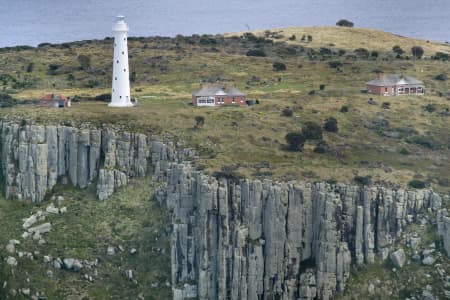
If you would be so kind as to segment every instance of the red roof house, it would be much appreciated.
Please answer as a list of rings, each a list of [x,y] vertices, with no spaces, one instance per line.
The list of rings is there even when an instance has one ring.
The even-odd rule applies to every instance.
[[[224,85],[209,85],[211,86],[206,86],[197,91],[192,94],[192,102],[194,106],[210,106],[233,105],[237,105],[241,106],[243,105],[247,105],[246,100],[246,94],[239,91],[236,87]]]
[[[368,93],[382,95],[387,96],[410,95],[423,95],[425,92],[425,87],[423,82],[412,77],[408,76],[401,76],[393,74],[382,75],[379,77],[366,83]]]
[[[53,107],[70,107],[71,103],[70,99],[61,94],[46,94],[40,98],[40,103],[39,101],[40,106]]]

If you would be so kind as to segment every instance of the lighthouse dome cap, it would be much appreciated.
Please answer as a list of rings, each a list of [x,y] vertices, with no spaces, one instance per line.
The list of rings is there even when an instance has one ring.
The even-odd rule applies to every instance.
[[[121,15],[118,15],[116,18],[116,22],[113,27],[113,30],[116,31],[128,31],[129,29],[128,25],[125,22],[125,16]]]

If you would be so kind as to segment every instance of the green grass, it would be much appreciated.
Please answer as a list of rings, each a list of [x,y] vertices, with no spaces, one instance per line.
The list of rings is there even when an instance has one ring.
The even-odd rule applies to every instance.
[[[32,293],[42,292],[50,299],[78,299],[82,295],[96,299],[137,299],[138,295],[143,295],[147,299],[171,299],[170,287],[166,287],[166,282],[170,282],[170,253],[168,237],[167,218],[158,203],[150,198],[157,185],[147,178],[133,181],[131,185],[122,189],[108,200],[103,202],[96,201],[93,189],[81,190],[66,186],[58,186],[53,194],[66,197],[63,205],[68,207],[68,213],[61,215],[54,215],[47,217],[53,226],[52,231],[44,236],[47,243],[41,246],[29,239],[25,240],[20,239],[22,218],[29,216],[31,211],[44,208],[51,202],[45,201],[40,206],[5,200],[0,201],[0,231],[1,245],[5,245],[9,239],[18,239],[22,241],[17,250],[30,252],[39,251],[36,259],[18,258],[18,264],[13,273],[10,267],[3,263],[0,269],[0,278],[8,282],[7,289],[0,289],[0,298],[5,298],[10,289],[31,288]],[[58,270],[43,263],[43,256],[49,254],[55,257],[85,259],[92,261],[99,259],[96,276],[92,270],[83,270],[79,273],[65,270]],[[129,269],[133,270],[137,284],[127,279],[123,273]],[[116,254],[111,256],[106,255],[106,250],[109,245],[116,246]],[[84,273],[91,275],[95,280],[91,283],[83,277]],[[54,273],[54,278],[47,278],[46,271],[51,269]],[[133,256],[129,252],[133,246],[138,252]],[[0,252],[3,257],[8,256],[3,246]],[[125,248],[124,253],[117,249],[119,245]],[[159,287],[151,288],[156,283]]]

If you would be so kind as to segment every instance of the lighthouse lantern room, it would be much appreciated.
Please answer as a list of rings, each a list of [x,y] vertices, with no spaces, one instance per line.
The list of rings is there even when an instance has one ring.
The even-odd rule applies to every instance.
[[[124,19],[124,16],[117,16],[117,20],[113,27],[114,35],[114,57],[113,66],[112,89],[112,97],[109,106],[114,107],[124,107],[133,106],[130,95],[129,67],[128,60],[127,33],[129,29]]]

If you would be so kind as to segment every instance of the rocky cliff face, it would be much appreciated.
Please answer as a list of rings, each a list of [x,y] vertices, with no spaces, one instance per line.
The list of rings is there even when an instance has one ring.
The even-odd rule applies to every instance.
[[[331,299],[336,291],[343,291],[350,272],[350,264],[373,263],[376,256],[386,260],[396,238],[400,236],[405,225],[413,221],[417,213],[425,209],[436,210],[441,206],[442,198],[430,190],[411,191],[338,185],[330,185],[323,183],[311,184],[299,182],[279,183],[270,181],[218,179],[206,176],[184,164],[173,164],[168,171],[168,185],[158,196],[173,213],[172,258],[172,281],[176,286],[173,298],[182,299],[197,296],[202,299]]]
[[[270,181],[225,179],[211,177],[193,169],[185,161],[195,154],[190,150],[176,151],[171,143],[165,144],[144,135],[109,129],[80,129],[64,126],[42,126],[0,122],[1,167],[2,183],[7,197],[38,202],[43,200],[47,191],[59,182],[70,182],[81,189],[96,183],[98,199],[104,200],[133,177],[142,177],[149,173],[166,184],[156,195],[159,201],[167,206],[173,218],[172,247],[172,282],[174,299],[200,298],[205,299],[332,299],[335,293],[343,291],[350,274],[350,264],[373,263],[376,256],[386,259],[405,226],[414,220],[419,212],[425,210],[433,211],[440,209],[442,198],[430,190],[411,191],[361,187],[338,184],[292,182],[280,183]],[[446,251],[450,254],[450,219],[446,210],[441,208],[438,212],[438,229],[444,240]]]
[[[132,177],[143,177],[150,171],[159,173],[160,167],[165,168],[168,163],[174,161],[182,161],[192,154],[190,150],[175,152],[172,143],[165,144],[150,138],[145,135],[109,129],[80,129],[72,127],[58,126],[20,125],[16,123],[0,122],[1,135],[0,139],[3,182],[6,198],[14,197],[20,200],[31,200],[36,203],[43,200],[47,191],[53,187],[58,181],[65,182],[69,181],[75,186],[84,188],[93,183],[97,183],[97,193],[100,200],[106,199],[119,187],[127,184],[128,179]]]

